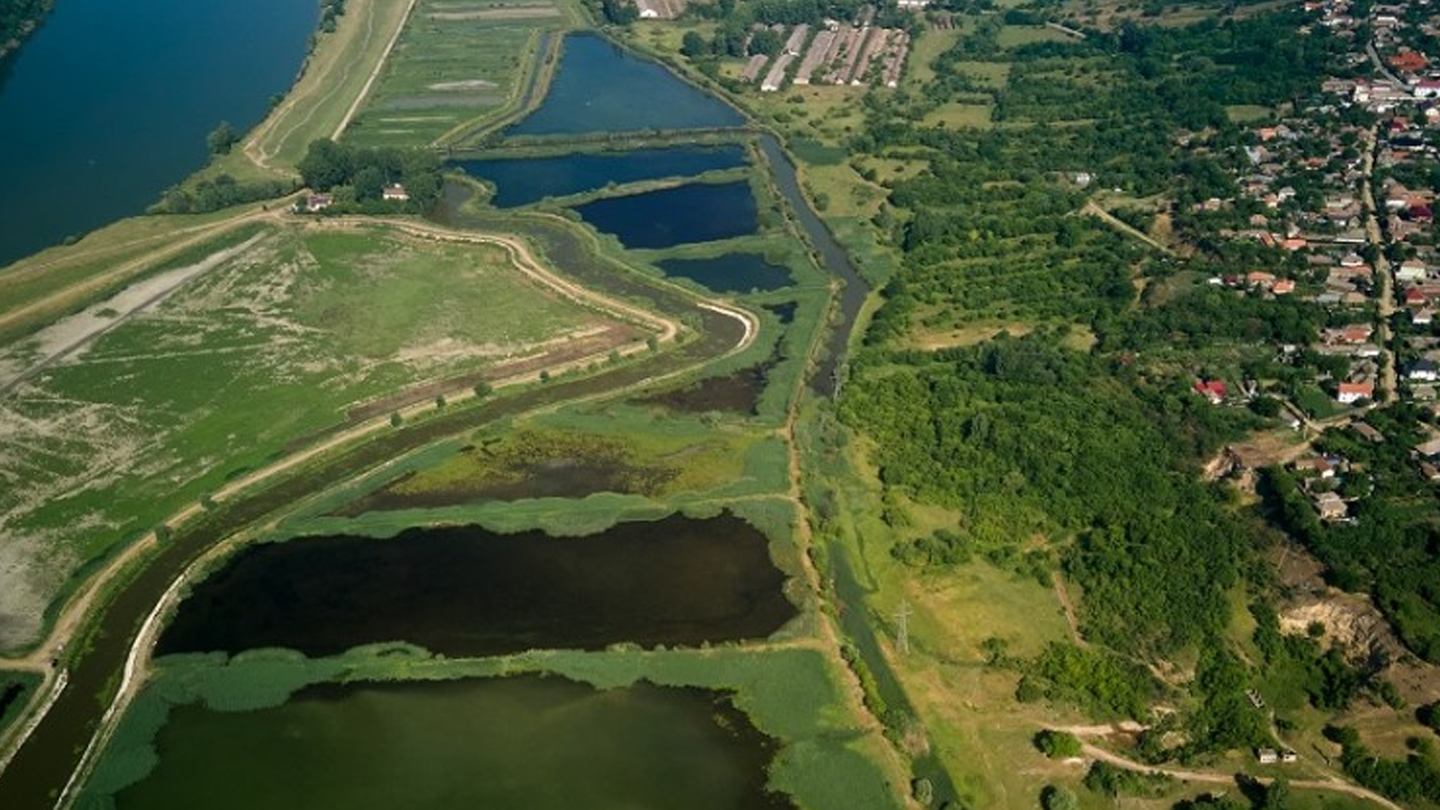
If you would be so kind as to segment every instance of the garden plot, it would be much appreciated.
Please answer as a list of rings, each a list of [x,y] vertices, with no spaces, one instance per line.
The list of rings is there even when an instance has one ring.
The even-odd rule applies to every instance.
[[[362,403],[534,357],[616,326],[518,273],[501,247],[411,241],[376,229],[343,230],[274,230],[243,252],[196,276],[154,307],[138,309],[117,325],[19,383],[0,403],[0,649],[35,641],[44,611],[80,567],[157,525],[174,511],[241,474],[285,454],[296,442],[344,424],[348,407]]]

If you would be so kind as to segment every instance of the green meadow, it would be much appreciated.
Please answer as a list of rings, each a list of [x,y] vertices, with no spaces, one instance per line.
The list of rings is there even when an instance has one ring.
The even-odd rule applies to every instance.
[[[611,323],[518,273],[499,247],[421,243],[378,227],[350,230],[295,227],[261,229],[238,255],[195,277],[158,304],[122,317],[79,349],[33,371],[0,406],[6,437],[0,448],[0,473],[9,484],[0,493],[7,533],[4,599],[12,615],[34,616],[34,624],[8,629],[0,645],[16,648],[34,640],[44,610],[79,569],[153,527],[181,506],[347,422],[349,408],[459,375],[478,374],[508,359],[539,353]],[[65,334],[65,322],[11,347],[6,356],[22,367],[42,361],[49,343],[83,339],[85,333]],[[156,271],[173,271],[207,252],[197,248]]]

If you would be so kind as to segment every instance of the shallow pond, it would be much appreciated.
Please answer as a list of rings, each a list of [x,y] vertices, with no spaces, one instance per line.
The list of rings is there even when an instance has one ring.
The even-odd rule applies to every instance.
[[[195,588],[161,638],[157,652],[236,651],[265,647],[289,647],[319,657],[371,642],[406,641],[449,656],[483,656],[546,648],[600,649],[615,643],[682,645],[763,638],[776,631],[797,612],[782,592],[786,577],[771,561],[765,535],[729,513],[704,521],[676,515],[659,521],[623,523],[597,535],[557,539],[536,531],[505,535],[470,526],[411,529],[388,541],[350,536],[315,537],[249,547]]]
[[[646,193],[597,200],[574,208],[584,220],[600,231],[617,236],[626,248],[653,249],[672,247],[681,244],[719,240],[754,234],[758,227],[758,213],[756,201],[747,181],[721,184],[694,183]]]
[[[688,146],[639,150],[620,153],[587,153],[535,158],[463,160],[452,164],[471,176],[492,182],[497,188],[491,203],[502,209],[533,203],[547,197],[557,197],[601,189],[611,182],[618,184],[675,177],[695,176],[710,171],[740,168],[746,164],[743,147],[737,145],[715,147]]]
[[[777,360],[773,358],[763,363],[740,369],[729,374],[706,378],[688,387],[665,392],[648,397],[641,401],[662,405],[671,410],[686,413],[702,413],[718,411],[725,411],[754,416],[759,415],[759,402]]]
[[[218,713],[194,705],[175,709],[156,741],[160,763],[145,779],[117,795],[118,810],[305,808],[309,810],[460,810],[464,808],[567,810],[578,808],[686,808],[690,810],[774,810],[794,806],[783,797],[765,791],[766,773],[775,745],[717,693],[697,689],[670,689],[644,684],[604,691],[557,677],[529,676],[434,683],[328,685],[305,690],[281,707],[245,713]]]
[[[741,293],[755,291],[770,291],[789,286],[792,282],[789,269],[782,265],[771,264],[762,255],[753,253],[733,253],[706,259],[668,259],[656,263],[669,276],[690,279],[713,291],[723,293]]]
[[[733,108],[709,94],[684,82],[658,63],[639,58],[593,32],[568,35],[563,43],[563,56],[545,99],[535,111],[505,132],[509,135],[540,135],[740,127],[745,119]]]

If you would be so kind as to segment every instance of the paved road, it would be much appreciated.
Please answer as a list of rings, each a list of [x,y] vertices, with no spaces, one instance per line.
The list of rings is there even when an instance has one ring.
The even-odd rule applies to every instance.
[[[1381,382],[1384,389],[1383,405],[1390,405],[1398,400],[1398,378],[1391,326],[1391,320],[1396,311],[1393,278],[1389,261],[1384,255],[1387,244],[1379,224],[1379,214],[1373,193],[1372,182],[1375,152],[1378,147],[1378,124],[1369,131],[1367,147],[1365,151],[1362,190],[1363,201],[1366,209],[1366,226],[1368,242],[1377,249],[1374,270],[1380,293],[1378,307],[1380,317],[1379,336],[1385,359]]]
[[[1375,68],[1389,80],[1403,86],[1404,82],[1395,74],[1391,72],[1380,58],[1373,42],[1367,43],[1366,50],[1367,54],[1370,58]]]

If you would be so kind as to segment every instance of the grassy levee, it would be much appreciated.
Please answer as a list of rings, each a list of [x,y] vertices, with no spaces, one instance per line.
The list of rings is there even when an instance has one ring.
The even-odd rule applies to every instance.
[[[17,262],[0,272],[0,345],[8,344],[61,317],[115,293],[162,266],[167,261],[235,231],[264,222],[273,203],[247,205],[199,216],[150,216],[127,219],[90,234],[74,245],[52,248]]]
[[[391,44],[406,21],[414,0],[351,0],[334,33],[322,35],[305,68],[302,77],[269,116],[231,154],[215,162],[211,171],[243,178],[265,171],[291,175],[312,140],[335,136],[369,89],[372,77],[380,70]]]
[[[193,561],[244,527],[257,525],[280,517],[311,496],[428,445],[507,417],[570,402],[604,396],[713,361],[742,344],[750,327],[730,314],[696,305],[693,297],[674,286],[653,283],[595,253],[594,242],[564,222],[548,218],[528,217],[507,220],[510,231],[524,235],[539,254],[575,280],[625,300],[642,302],[654,310],[685,315],[698,329],[698,336],[669,350],[648,355],[632,363],[609,367],[589,377],[566,373],[508,396],[433,411],[431,417],[372,435],[364,441],[310,459],[273,478],[275,484],[216,503],[193,522],[175,528],[172,537],[139,562],[110,589],[67,654],[71,685],[59,698],[0,779],[0,807],[37,807],[56,794],[71,776],[97,724],[95,701],[108,706],[118,686],[118,671],[143,620],[153,608],[157,598]],[[473,226],[496,221],[472,214],[458,216]]]

